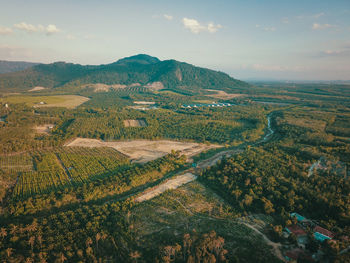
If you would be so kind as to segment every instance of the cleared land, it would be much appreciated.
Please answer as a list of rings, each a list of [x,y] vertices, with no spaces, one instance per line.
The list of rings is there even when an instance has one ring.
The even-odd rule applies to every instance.
[[[155,104],[155,102],[141,101],[135,101],[132,103],[140,105],[151,105]]]
[[[207,96],[219,99],[230,99],[240,97],[244,95],[242,94],[231,94],[227,93],[224,91],[220,90],[216,90],[206,89],[207,91],[216,92],[216,94],[209,94],[205,96]]]
[[[191,173],[185,173],[185,174],[177,176],[176,177],[165,182],[157,186],[149,191],[142,193],[139,197],[135,198],[136,203],[137,202],[143,202],[151,199],[155,197],[168,190],[175,189],[185,184],[195,180],[197,177]]]
[[[147,125],[146,121],[143,119],[139,119],[135,120],[124,120],[124,126],[127,127],[146,127]]]
[[[137,237],[137,242],[140,247],[147,247],[150,243],[155,249],[159,246],[173,245],[170,240],[177,240],[181,246],[184,233],[193,233],[194,229],[198,233],[207,233],[213,230],[225,240],[225,247],[228,251],[227,258],[237,257],[242,262],[270,262],[268,263],[281,262],[274,255],[276,251],[271,247],[271,243],[266,240],[262,235],[243,223],[243,221],[238,219],[233,208],[209,189],[206,188],[197,181],[193,181],[170,191],[166,191],[161,195],[142,203],[139,203],[132,208],[130,217],[128,217]],[[247,248],[255,247],[253,250]]]
[[[50,130],[55,126],[52,124],[43,124],[45,125],[37,126],[34,128],[37,133],[42,134],[49,134]]]
[[[89,84],[82,86],[82,88],[86,88],[93,89],[94,92],[107,92],[111,90],[114,90],[123,89],[127,87],[126,85],[120,84],[109,85],[101,83],[98,83],[94,84]]]
[[[33,88],[27,91],[31,92],[38,91],[46,89],[45,87],[43,87],[37,86]]]
[[[95,139],[81,138],[77,138],[70,142],[65,145],[70,147],[74,146],[87,147],[109,147],[113,148],[122,153],[126,155],[135,162],[140,163],[144,163],[164,156],[172,151],[172,150],[179,151],[189,157],[200,153],[200,152],[208,150],[214,148],[223,147],[219,145],[210,145],[197,143],[183,142],[164,140],[150,141],[152,140],[138,140],[124,141],[106,142]]]
[[[17,103],[24,103],[29,106],[38,107],[57,107],[74,108],[80,105],[89,100],[89,98],[81,96],[73,95],[59,95],[55,96],[10,96],[2,98],[0,98],[0,101],[4,103],[14,104]]]

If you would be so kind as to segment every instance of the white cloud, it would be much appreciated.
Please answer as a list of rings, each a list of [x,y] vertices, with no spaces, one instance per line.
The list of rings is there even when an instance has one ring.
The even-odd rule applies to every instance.
[[[171,15],[165,14],[162,16],[166,19],[170,21],[171,20],[173,20],[173,16]]]
[[[350,49],[344,48],[346,49],[336,50],[329,50],[321,51],[317,57],[349,57],[350,55]]]
[[[51,34],[57,33],[61,31],[62,30],[58,29],[56,25],[50,24],[47,26],[40,25],[40,24],[36,26],[31,24],[28,24],[24,22],[20,22],[22,23],[16,24],[14,26],[15,28],[25,31],[29,33],[39,32],[44,33],[48,35],[53,35]]]
[[[287,24],[289,24],[289,18],[288,17],[284,17],[282,20],[282,23]]]
[[[17,24],[14,25],[15,28],[29,32],[37,32],[38,30],[39,29],[35,26],[31,24],[28,24],[24,22]]]
[[[46,27],[46,32],[47,34],[51,34],[60,32],[60,29],[57,28],[56,25],[50,24]]]
[[[326,24],[322,24],[314,23],[312,27],[313,30],[321,30],[329,28],[335,27],[334,25]]]
[[[185,28],[189,29],[192,33],[197,34],[201,32],[205,32],[213,33],[217,32],[221,27],[222,29],[222,25],[219,24],[215,24],[211,22],[206,25],[200,24],[197,20],[188,18],[183,18],[183,20],[182,21],[185,27]]]
[[[255,25],[256,28],[260,28],[265,31],[276,31],[276,28],[274,27],[264,27],[258,24]]]
[[[5,27],[0,26],[0,35],[9,35],[13,33],[13,30],[11,28]]]
[[[315,14],[310,17],[317,18],[318,18],[325,15],[325,13],[321,12],[322,13]]]

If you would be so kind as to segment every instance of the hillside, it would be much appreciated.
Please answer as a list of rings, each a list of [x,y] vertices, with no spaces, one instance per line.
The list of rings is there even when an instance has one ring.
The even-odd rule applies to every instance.
[[[0,60],[0,74],[14,72],[21,71],[34,66],[39,64],[37,63],[28,62],[16,61],[10,61]]]
[[[26,91],[36,86],[41,86],[49,88],[55,88],[63,86],[69,89],[79,87],[84,84],[101,83],[110,85],[114,84],[129,85],[134,84],[144,85],[152,88],[156,82],[157,89],[162,88],[192,94],[204,89],[218,89],[230,92],[230,91],[248,87],[249,84],[235,79],[224,73],[208,69],[197,67],[186,63],[173,60],[167,60],[161,61],[157,58],[141,54],[134,56],[124,58],[110,64],[94,66],[85,66],[76,64],[61,62],[57,62],[50,64],[41,64],[19,72],[9,73],[0,75],[0,92],[11,92]]]

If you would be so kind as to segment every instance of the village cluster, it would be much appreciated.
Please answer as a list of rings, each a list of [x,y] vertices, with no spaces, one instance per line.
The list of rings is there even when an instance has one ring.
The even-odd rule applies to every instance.
[[[331,240],[335,237],[334,233],[324,228],[320,227],[317,223],[312,220],[308,219],[301,215],[297,213],[291,213],[290,215],[294,220],[293,224],[285,227],[283,233],[284,238],[288,238],[292,235],[296,238],[296,242],[299,247],[289,250],[285,253],[285,257],[287,261],[297,260],[301,258],[305,258],[312,262],[316,262],[320,260],[324,253],[320,250],[314,253],[307,250],[307,245],[310,241],[307,234],[311,231],[312,235],[316,241],[321,243],[326,241]]]

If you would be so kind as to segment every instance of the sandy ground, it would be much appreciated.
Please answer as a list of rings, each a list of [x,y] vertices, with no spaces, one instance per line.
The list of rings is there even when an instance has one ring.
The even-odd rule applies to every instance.
[[[135,202],[143,202],[151,199],[170,189],[175,189],[185,184],[195,180],[197,177],[191,173],[185,173],[185,174],[177,176],[176,177],[165,182],[159,185],[158,185],[149,191],[147,191],[143,193],[135,199]]]
[[[36,105],[33,107],[60,107],[71,108],[75,108],[89,100],[90,100],[89,98],[81,96],[75,95],[59,95],[61,96],[56,96],[64,99],[64,101],[56,103],[49,103],[41,105]]]
[[[154,102],[140,101],[135,101],[132,103],[140,105],[151,105],[156,103]]]
[[[138,120],[124,120],[123,123],[124,121],[124,126],[127,127],[147,127],[147,124],[145,120],[141,119],[136,119]]]
[[[35,129],[37,133],[44,134],[49,134],[50,130],[51,130],[50,127],[54,127],[54,125],[52,124],[43,124],[45,125],[37,126],[33,129]]]
[[[143,87],[145,87],[151,89],[153,91],[157,91],[163,89],[164,89],[164,87],[163,83],[158,81],[158,82],[149,83]]]
[[[220,99],[229,99],[236,98],[244,95],[240,94],[229,94],[224,91],[220,90],[215,90],[207,89],[207,91],[210,91],[218,93],[216,94],[205,95],[207,96]]]
[[[47,88],[44,87],[37,86],[33,88],[27,91],[30,91],[28,92],[39,91]]]
[[[169,153],[173,150],[180,151],[184,154],[189,157],[198,154],[203,151],[213,148],[223,147],[219,145],[209,145],[196,143],[184,142],[173,141],[167,140],[158,140],[154,141],[148,140],[140,140],[122,141],[106,142],[95,139],[81,138],[77,138],[72,141],[64,145],[66,146],[95,147],[109,147],[113,148],[122,153],[126,155],[135,162],[140,163],[144,163],[161,157]]]

